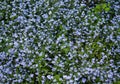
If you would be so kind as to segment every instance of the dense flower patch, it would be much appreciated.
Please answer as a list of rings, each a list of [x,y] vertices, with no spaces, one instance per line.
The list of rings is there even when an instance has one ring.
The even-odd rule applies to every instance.
[[[99,3],[94,6],[90,7],[85,4],[84,0],[25,0],[14,0],[12,1],[8,0],[0,1],[0,60],[0,83],[5,83],[9,84],[10,83],[14,84],[19,83],[25,83],[52,84],[56,83],[61,84],[65,84],[98,83],[107,83],[109,84],[120,80],[120,38],[120,1],[106,0],[106,3]]]

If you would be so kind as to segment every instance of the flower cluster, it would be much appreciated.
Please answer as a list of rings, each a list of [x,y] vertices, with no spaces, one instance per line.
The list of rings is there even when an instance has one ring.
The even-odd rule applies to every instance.
[[[14,84],[19,83],[36,83],[40,84],[55,83],[65,83],[69,84],[76,83],[74,84],[83,83],[112,83],[120,79],[120,61],[119,63],[120,57],[120,14],[120,10],[119,1],[105,0],[111,4],[111,7],[109,11],[105,11],[103,10],[99,12],[94,12],[94,7],[88,7],[84,1],[85,0],[14,0],[12,1],[8,0],[6,1],[0,1],[0,43],[0,83],[5,83],[9,84],[10,83]]]

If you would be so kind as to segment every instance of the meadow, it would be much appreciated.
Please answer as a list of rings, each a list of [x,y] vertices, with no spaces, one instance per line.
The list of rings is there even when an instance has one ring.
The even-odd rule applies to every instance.
[[[120,0],[93,0],[89,2],[85,2],[88,0],[0,0],[0,84],[120,84],[120,4]]]

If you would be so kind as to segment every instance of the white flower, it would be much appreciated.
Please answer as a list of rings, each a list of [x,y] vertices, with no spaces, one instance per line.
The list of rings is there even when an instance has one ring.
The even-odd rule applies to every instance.
[[[86,82],[86,78],[82,78],[82,83],[85,83]]]
[[[0,73],[0,78],[3,78],[3,75],[4,74]]]
[[[49,75],[47,75],[48,80],[49,79],[53,79],[53,76]]]
[[[86,4],[81,4],[81,6],[86,6]]]
[[[12,13],[10,17],[11,18],[17,15],[15,14],[17,13]]]
[[[71,79],[71,76],[64,75],[63,78],[68,80]]]
[[[42,17],[44,18],[48,18],[48,14],[43,14]]]
[[[53,12],[49,11],[49,15],[53,14],[51,13]]]
[[[19,45],[18,42],[15,41],[14,43],[14,47],[16,47],[16,49]]]
[[[73,80],[70,80],[70,83],[73,83]]]
[[[20,64],[24,66],[26,66],[26,64],[23,60]]]
[[[32,74],[30,74],[31,79],[34,75]]]
[[[19,36],[15,33],[13,36],[16,38]]]
[[[108,74],[108,78],[113,78],[113,73],[111,72],[109,73]]]

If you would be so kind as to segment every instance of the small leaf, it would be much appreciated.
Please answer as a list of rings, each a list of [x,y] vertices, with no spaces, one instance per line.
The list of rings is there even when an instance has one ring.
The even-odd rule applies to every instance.
[[[96,7],[96,11],[98,9],[99,10],[102,8],[100,7],[102,6],[98,5]]]
[[[105,2],[103,5],[102,3],[102,7],[104,10],[107,6]]]
[[[55,78],[58,82],[60,78],[60,76],[59,75],[55,75]]]
[[[108,7],[104,9],[106,12],[110,11],[110,7],[109,9]]]

